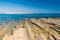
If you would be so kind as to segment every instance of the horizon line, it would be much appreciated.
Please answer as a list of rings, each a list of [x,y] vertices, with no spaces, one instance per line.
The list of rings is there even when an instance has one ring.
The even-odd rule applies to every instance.
[[[36,12],[0,12],[0,14],[34,14]],[[60,12],[47,12],[48,13],[60,13]],[[41,12],[39,12],[37,13],[41,13]],[[42,12],[43,13],[46,13],[44,12]]]

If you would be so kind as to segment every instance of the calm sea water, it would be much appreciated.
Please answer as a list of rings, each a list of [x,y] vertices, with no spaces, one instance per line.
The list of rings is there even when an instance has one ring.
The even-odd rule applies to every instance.
[[[60,13],[38,13],[40,14],[36,13],[34,14],[0,14],[0,21],[5,21],[10,19],[11,20],[20,20],[26,18],[41,18],[54,17],[60,17]]]

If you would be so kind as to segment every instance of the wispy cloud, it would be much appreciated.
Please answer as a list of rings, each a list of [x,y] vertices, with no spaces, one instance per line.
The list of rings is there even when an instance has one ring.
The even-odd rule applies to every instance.
[[[33,12],[0,12],[0,14],[26,14],[31,13]]]

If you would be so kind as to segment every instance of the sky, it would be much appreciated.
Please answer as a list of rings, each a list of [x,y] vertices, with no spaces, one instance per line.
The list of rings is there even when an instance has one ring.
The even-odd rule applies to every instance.
[[[60,0],[0,0],[0,13],[8,13],[6,14],[11,13],[9,14],[16,13],[60,13]]]

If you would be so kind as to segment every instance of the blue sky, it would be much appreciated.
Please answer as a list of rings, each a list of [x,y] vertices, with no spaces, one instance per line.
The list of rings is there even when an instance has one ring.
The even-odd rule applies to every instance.
[[[19,13],[60,13],[60,0],[0,0],[0,13],[10,13],[8,12],[14,13],[18,12]]]

